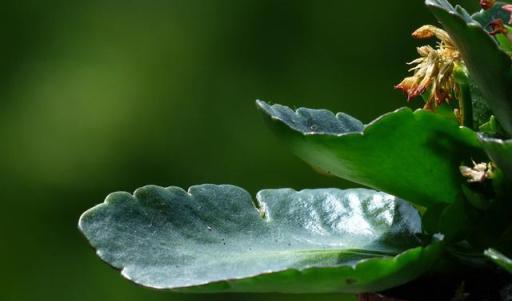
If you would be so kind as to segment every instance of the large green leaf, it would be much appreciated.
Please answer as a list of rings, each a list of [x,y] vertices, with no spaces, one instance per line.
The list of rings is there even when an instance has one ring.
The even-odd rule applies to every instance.
[[[492,261],[506,270],[511,273],[512,273],[512,259],[511,259],[503,254],[493,249],[489,249],[484,252],[484,253],[487,257],[491,259]]]
[[[501,50],[494,39],[484,30],[480,24],[469,16],[464,10],[459,7],[455,8],[445,0],[426,0],[426,3],[451,37],[460,51],[471,76],[479,87],[489,104],[495,115],[505,130],[512,135],[512,62],[509,56]]]
[[[245,190],[231,185],[199,185],[185,191],[177,187],[146,186],[137,190],[134,195],[122,192],[112,193],[103,203],[83,213],[78,226],[104,261],[121,270],[125,277],[147,287],[190,292],[340,292],[356,293],[381,290],[404,283],[423,273],[435,262],[440,251],[440,243],[422,247],[416,234],[420,232],[420,218],[416,210],[407,203],[387,194],[365,189],[340,190],[336,189],[325,189],[296,191],[289,189],[264,190],[259,192],[255,202]]]
[[[489,156],[497,165],[504,173],[506,177],[510,180],[512,179],[512,140],[503,140],[496,138],[491,138],[480,134],[480,138],[483,146]]]
[[[272,127],[276,130],[280,138],[289,143],[296,154],[313,166],[328,173],[374,188],[382,190],[418,204],[428,206],[438,203],[453,203],[461,194],[461,185],[464,180],[457,169],[462,161],[480,158],[482,154],[476,134],[468,128],[460,127],[456,120],[426,111],[420,110],[414,112],[406,107],[384,115],[365,126],[359,121],[343,113],[334,114],[328,111],[300,108],[296,111],[281,105],[269,105],[262,101],[257,101],[258,106],[270,119]]]

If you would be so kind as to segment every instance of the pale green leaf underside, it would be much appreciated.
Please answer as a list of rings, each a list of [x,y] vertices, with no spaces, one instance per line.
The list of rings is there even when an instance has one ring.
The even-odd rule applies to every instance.
[[[461,194],[461,185],[464,180],[457,169],[462,162],[480,158],[483,154],[476,135],[471,129],[459,126],[456,120],[426,111],[420,110],[414,112],[406,107],[384,115],[365,126],[359,120],[342,113],[334,114],[328,111],[303,108],[295,110],[277,104],[271,105],[259,100],[257,105],[271,121],[271,125],[276,131],[281,139],[290,145],[294,153],[314,167],[330,174],[392,194],[421,205],[428,206],[437,203],[453,203]]]
[[[104,261],[121,270],[125,277],[147,287],[190,292],[342,292],[351,293],[382,290],[409,281],[424,272],[437,258],[439,248],[437,244],[421,248],[415,234],[421,231],[419,215],[412,206],[387,194],[363,189],[342,190],[326,189],[296,191],[289,189],[264,190],[258,193],[255,203],[245,190],[231,185],[202,185],[191,187],[188,192],[176,187],[147,186],[137,190],[134,195],[122,192],[113,193],[101,204],[84,213],[78,226]]]
[[[487,257],[491,259],[492,261],[506,270],[511,273],[512,273],[512,259],[509,258],[496,250],[492,249],[487,249],[484,253]]]

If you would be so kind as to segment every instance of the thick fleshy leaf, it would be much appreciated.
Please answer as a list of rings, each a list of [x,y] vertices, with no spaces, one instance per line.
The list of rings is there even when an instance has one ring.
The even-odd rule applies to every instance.
[[[428,206],[438,203],[453,203],[461,194],[461,185],[464,180],[457,169],[462,161],[479,158],[483,155],[476,134],[468,128],[460,127],[456,120],[426,111],[420,110],[414,112],[406,107],[384,115],[365,126],[359,121],[343,113],[334,114],[328,111],[300,108],[296,111],[281,105],[269,105],[262,101],[258,101],[258,107],[270,118],[272,127],[276,130],[280,138],[290,144],[294,152],[301,158],[316,168],[345,179],[384,191],[420,205]]]
[[[456,45],[460,51],[471,76],[474,80],[487,100],[496,117],[507,132],[512,135],[512,62],[509,56],[499,48],[495,40],[484,30],[480,24],[469,16],[460,7],[454,8],[447,0],[426,0],[426,3],[430,8],[433,13],[453,39]]]
[[[509,180],[512,179],[512,140],[503,140],[495,138],[490,138],[480,134],[480,138],[483,146],[489,156],[497,165],[504,173]]]
[[[440,243],[434,243],[427,247],[422,247],[416,235],[420,230],[420,217],[412,206],[388,194],[364,189],[352,189],[348,190],[326,189],[296,191],[289,189],[264,190],[259,192],[255,202],[244,189],[228,185],[199,185],[185,191],[177,187],[146,186],[137,190],[134,195],[122,192],[112,193],[103,203],[83,213],[78,226],[104,261],[121,270],[125,277],[147,287],[188,292],[339,292],[353,293],[377,291],[404,283],[418,276],[434,263],[440,251]]]
[[[484,253],[487,257],[491,259],[492,261],[506,270],[511,273],[512,273],[512,259],[509,258],[503,254],[493,249],[489,249],[484,252]]]

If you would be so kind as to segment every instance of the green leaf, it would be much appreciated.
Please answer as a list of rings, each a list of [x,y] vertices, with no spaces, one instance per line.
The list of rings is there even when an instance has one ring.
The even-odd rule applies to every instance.
[[[419,214],[411,205],[388,194],[364,189],[352,189],[348,190],[326,189],[295,191],[290,189],[263,190],[259,192],[255,202],[244,189],[228,185],[199,185],[185,191],[177,187],[146,186],[137,190],[134,194],[119,192],[109,195],[105,202],[85,212],[79,222],[79,227],[102,259],[122,272],[123,276],[143,286],[187,292],[337,292],[354,293],[376,291],[402,284],[422,274],[436,261],[440,251],[440,242],[422,248],[416,235],[421,231]]]
[[[480,90],[473,80],[469,78],[468,83],[471,96],[472,107],[473,119],[473,128],[478,129],[483,125],[488,122],[492,115],[492,111],[489,107],[488,102],[483,96]]]
[[[484,253],[487,257],[491,259],[492,261],[506,270],[511,273],[512,273],[512,260],[503,254],[493,249],[487,249]]]
[[[512,179],[512,140],[505,140],[494,138],[487,137],[483,135],[479,135],[483,147],[489,156],[503,172],[508,179]]]
[[[425,233],[433,235],[433,234],[440,233],[439,225],[441,216],[448,205],[442,204],[435,204],[427,209],[422,215],[422,227]]]
[[[494,116],[495,115],[491,115],[488,119],[488,121],[484,123],[481,124],[478,129],[481,134],[484,134],[492,136],[497,136],[500,130],[499,125],[497,121]]]
[[[483,29],[481,25],[469,16],[459,7],[456,9],[445,0],[426,0],[426,3],[436,17],[450,35],[459,49],[471,76],[475,81],[484,96],[487,100],[496,117],[507,132],[512,135],[512,75],[511,60],[509,56],[501,50],[494,39]]]
[[[450,242],[464,239],[468,233],[471,226],[472,219],[470,214],[468,205],[466,201],[462,198],[453,203],[449,205],[444,209],[439,217],[439,232],[445,236],[445,240]]]
[[[421,110],[414,112],[406,107],[382,116],[365,126],[359,121],[343,113],[334,114],[328,111],[300,108],[296,111],[281,105],[269,105],[262,101],[258,101],[258,106],[270,119],[272,127],[276,130],[280,138],[289,144],[294,152],[301,158],[316,168],[345,179],[393,194],[411,202],[426,206],[438,203],[453,203],[462,194],[461,185],[464,181],[458,170],[460,163],[466,160],[481,158],[482,154],[476,134],[468,128],[460,127],[455,119],[450,119],[434,113]]]
[[[504,33],[500,33],[495,35],[496,41],[497,39],[498,44],[502,50],[510,56],[512,56],[512,41],[509,40],[508,35],[502,34]],[[512,30],[512,27],[508,26],[504,26],[506,27],[508,31]]]

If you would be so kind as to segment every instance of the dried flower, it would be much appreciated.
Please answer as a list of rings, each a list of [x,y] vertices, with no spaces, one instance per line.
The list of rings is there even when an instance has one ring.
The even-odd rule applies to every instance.
[[[473,167],[461,166],[458,168],[463,176],[466,177],[468,182],[471,183],[483,182],[487,179],[491,178],[493,173],[493,168],[492,163],[477,163],[473,161]]]
[[[415,64],[415,66],[408,71],[414,72],[413,76],[405,78],[402,82],[394,87],[401,90],[407,95],[409,101],[414,98],[428,91],[428,98],[425,105],[425,109],[433,109],[445,102],[449,102],[453,96],[458,90],[453,74],[454,69],[457,65],[462,63],[459,52],[447,32],[434,26],[429,25],[425,25],[416,30],[412,35],[414,38],[423,39],[434,37],[440,40],[436,48],[429,46],[422,46],[417,48],[417,52],[421,57],[409,63],[410,65]]]
[[[491,8],[495,5],[496,1],[497,0],[480,0],[480,5],[482,9],[487,10]]]
[[[508,32],[507,28],[506,28],[502,19],[496,19],[492,21],[491,21],[489,25],[491,28],[491,32],[488,32],[492,35],[501,34],[507,34]]]

